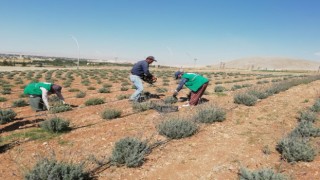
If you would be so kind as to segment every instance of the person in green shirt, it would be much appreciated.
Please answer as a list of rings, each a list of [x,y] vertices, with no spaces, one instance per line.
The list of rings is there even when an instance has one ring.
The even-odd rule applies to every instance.
[[[184,85],[189,89],[191,90],[189,103],[182,106],[194,106],[198,105],[199,101],[206,89],[208,85],[209,81],[208,79],[198,74],[194,73],[185,73],[181,71],[177,71],[174,75],[176,79],[181,79],[180,82],[173,95],[173,97],[176,97],[177,96],[179,91],[181,90]]]
[[[55,84],[44,82],[39,82],[35,83],[31,83],[26,86],[23,93],[29,95],[30,99],[30,104],[33,110],[34,110],[37,112],[39,111],[50,110],[50,107],[48,101],[48,96],[52,94],[56,94],[61,101],[65,104],[65,102],[61,92],[62,88],[61,86]]]

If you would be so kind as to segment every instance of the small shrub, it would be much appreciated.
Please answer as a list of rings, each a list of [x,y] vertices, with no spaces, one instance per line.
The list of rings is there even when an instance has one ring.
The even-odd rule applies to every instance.
[[[288,178],[284,175],[280,173],[275,173],[273,170],[269,169],[263,169],[255,171],[251,171],[244,168],[240,168],[239,177],[240,180],[287,180]]]
[[[49,97],[48,100],[49,102],[54,103],[60,103],[61,102],[60,98],[56,95],[53,95]]]
[[[21,98],[25,98],[29,96],[29,95],[23,93],[18,96]]]
[[[320,129],[314,127],[313,123],[310,121],[308,121],[302,120],[298,125],[289,135],[289,137],[300,138],[317,137],[320,135]]]
[[[167,104],[173,104],[177,102],[179,100],[175,97],[170,96],[165,98],[164,99],[164,103]]]
[[[179,139],[191,136],[196,133],[198,128],[196,124],[190,121],[183,120],[179,119],[168,119],[170,120],[162,121],[157,127],[157,129],[160,135],[163,135],[171,139]]]
[[[127,99],[131,96],[128,94],[120,94],[122,95],[118,95],[117,98],[119,100]]]
[[[268,97],[270,95],[267,93],[262,91],[256,90],[251,90],[247,92],[249,93],[247,94],[252,95],[258,98],[259,99],[264,99]]]
[[[122,139],[115,143],[115,146],[112,152],[112,155],[110,159],[111,164],[117,166],[121,165],[125,165],[128,167],[137,167],[142,165],[144,161],[144,158],[147,153],[149,153],[150,150],[146,143],[134,138],[127,137]]]
[[[100,93],[110,93],[110,89],[108,88],[101,88],[97,91]]]
[[[233,91],[239,89],[243,88],[242,87],[241,85],[233,85],[231,89]],[[217,87],[217,86],[216,85],[216,87]]]
[[[45,130],[53,133],[64,132],[70,130],[69,125],[69,121],[66,121],[60,118],[56,117],[50,119],[49,120],[43,121],[40,125],[41,128]]]
[[[15,118],[17,114],[11,109],[8,110],[0,109],[0,124],[4,124],[5,123],[10,122]]]
[[[301,112],[299,117],[298,118],[299,122],[300,121],[304,120],[307,121],[314,123],[317,119],[317,117],[316,113],[315,113],[311,111],[305,111]]]
[[[89,173],[84,171],[83,169],[83,165],[78,165],[66,163],[60,163],[53,159],[50,160],[46,158],[39,160],[33,168],[26,174],[24,178],[27,180],[35,180],[37,179],[42,180],[47,179],[64,180],[62,179],[72,180],[79,179],[88,180],[92,179],[92,178]]]
[[[218,85],[219,86],[215,86],[214,91],[215,92],[223,92],[227,89],[225,87]]]
[[[86,106],[96,105],[100,104],[104,104],[105,102],[103,99],[99,98],[90,98],[92,99],[88,99],[85,103]]]
[[[79,92],[81,90],[74,88],[72,88],[67,91],[71,92]]]
[[[121,110],[113,109],[107,109],[103,111],[101,115],[103,119],[108,119],[106,120],[114,119],[120,117],[122,112]]]
[[[76,94],[76,98],[84,98],[86,96],[86,92],[81,91]]]
[[[140,112],[148,110],[151,108],[150,102],[144,102],[138,103],[134,102],[132,105],[133,110],[137,112]]]
[[[103,84],[104,89],[105,88],[109,88],[112,87],[112,84]]]
[[[21,107],[28,106],[28,103],[23,99],[19,99],[13,102],[13,107]]]
[[[267,155],[270,155],[271,153],[270,147],[267,145],[263,147],[262,152]]]
[[[166,88],[158,88],[155,90],[159,93],[164,93],[168,91]]]
[[[86,90],[95,90],[96,88],[91,86],[86,88],[88,89]]]
[[[0,97],[0,102],[4,102],[8,100],[4,97]]]
[[[72,110],[71,106],[66,104],[60,104],[62,105],[57,105],[50,108],[50,112],[53,113],[57,113],[64,112]]]
[[[0,92],[4,95],[7,94],[11,94],[11,89],[4,89]]]
[[[289,162],[293,162],[302,161],[309,162],[314,160],[316,154],[314,149],[306,142],[300,139],[296,138],[284,138],[278,143],[276,147],[277,151],[281,154],[283,158],[287,160]]]
[[[320,112],[320,99],[317,99],[315,103],[310,109],[311,111],[316,112]]]
[[[258,99],[256,98],[258,97],[245,93],[241,93],[243,94],[236,94],[234,97],[234,102],[238,104],[243,104],[247,106],[251,106],[255,105]]]
[[[222,109],[218,107],[211,106],[207,106],[207,107],[200,108],[197,112],[198,113],[194,116],[194,120],[195,120],[202,123],[206,123],[221,122],[225,120],[226,116],[226,112]]]
[[[120,90],[122,91],[126,91],[130,88],[123,86],[122,86]]]

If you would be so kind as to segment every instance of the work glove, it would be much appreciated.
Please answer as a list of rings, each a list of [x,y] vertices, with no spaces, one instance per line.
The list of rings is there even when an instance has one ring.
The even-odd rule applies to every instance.
[[[157,79],[154,75],[152,78],[152,82],[154,83],[158,80]]]
[[[174,94],[173,92],[173,97],[176,97],[178,94],[179,93],[175,90]]]

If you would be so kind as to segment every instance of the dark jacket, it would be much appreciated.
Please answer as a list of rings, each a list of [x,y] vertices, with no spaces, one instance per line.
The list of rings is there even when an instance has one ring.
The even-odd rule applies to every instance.
[[[149,65],[146,60],[143,60],[139,61],[135,64],[134,65],[132,69],[131,68],[131,73],[134,75],[136,75],[140,77],[144,77],[144,76],[148,77],[152,77],[152,75],[149,71]]]

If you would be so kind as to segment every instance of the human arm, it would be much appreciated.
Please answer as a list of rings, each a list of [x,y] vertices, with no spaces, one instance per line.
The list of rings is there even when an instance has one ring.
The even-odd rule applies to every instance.
[[[48,92],[45,88],[41,87],[40,86],[40,90],[42,91],[42,99],[48,111],[49,109],[50,111],[50,107],[48,101]]]
[[[153,76],[149,71],[149,65],[146,61],[142,63],[141,66],[145,76],[148,77],[153,77]]]
[[[182,89],[184,85],[187,81],[187,79],[186,78],[182,78],[180,81],[178,86],[175,91],[173,95],[174,97],[178,95],[178,92]]]

